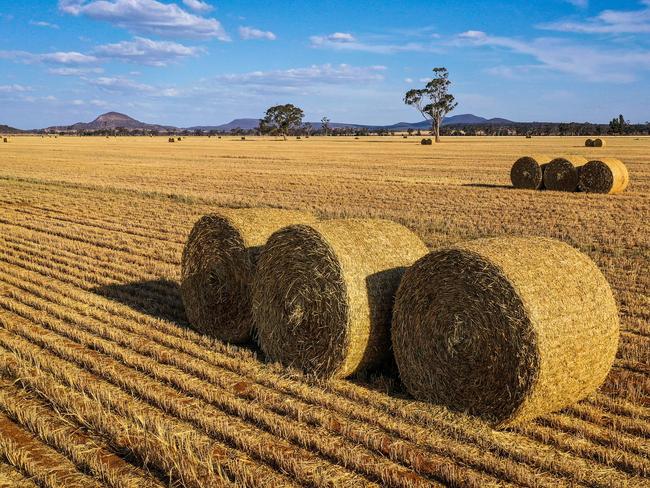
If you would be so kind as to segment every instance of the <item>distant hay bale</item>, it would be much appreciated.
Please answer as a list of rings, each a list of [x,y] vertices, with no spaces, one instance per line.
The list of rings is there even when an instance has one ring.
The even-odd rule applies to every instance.
[[[8,141],[9,143],[8,138],[4,137],[3,140],[4,143],[8,143]]]
[[[527,139],[531,139],[532,137],[532,135],[528,134],[525,136]]]
[[[401,136],[405,139],[406,139],[409,137],[406,135]]]
[[[177,141],[181,141],[182,140],[181,137],[177,137]]]
[[[212,337],[232,343],[241,343],[251,340],[252,327],[250,287],[259,249],[273,232],[288,225],[315,221],[315,217],[311,213],[276,209],[224,209],[217,213],[205,215],[196,222],[189,236],[182,256],[180,289],[188,320],[196,330]]]
[[[242,141],[246,140],[246,139],[243,135],[241,138]]]
[[[174,143],[175,141],[176,140],[172,137],[170,137],[169,139],[168,137],[168,142],[170,143]]]
[[[594,147],[594,140],[590,138],[585,141],[585,146],[588,147]]]
[[[270,359],[295,367],[322,378],[343,377],[378,366],[388,356],[390,341],[390,326],[393,298],[404,269],[428,251],[419,238],[405,227],[390,221],[374,219],[326,220],[310,225],[296,225],[280,230],[270,237],[260,256],[253,284],[253,310],[260,346]]]
[[[629,183],[629,174],[627,168],[624,163],[617,159],[613,158],[602,158],[597,160],[592,160],[580,168],[579,175],[579,189],[584,192],[610,194],[620,193],[626,189]]]
[[[593,140],[593,147],[604,147],[606,144],[605,140],[598,138]]]
[[[577,191],[579,180],[579,168],[588,162],[585,158],[580,156],[564,156],[553,159],[546,165],[543,174],[543,179],[544,187],[549,190],[572,192]]]
[[[301,136],[296,136],[296,138],[297,140],[301,140]]]
[[[397,293],[392,328],[392,344],[401,378],[409,392],[417,399],[430,401],[478,416],[497,426],[504,426],[561,409],[589,395],[601,385],[614,361],[619,341],[619,322],[616,304],[607,280],[589,257],[568,245],[554,239],[505,237],[478,240],[435,251],[418,261],[405,273]]]
[[[511,169],[510,176],[513,187],[521,189],[540,189],[544,187],[543,182],[543,174],[546,167],[552,158],[546,155],[533,155],[529,156],[524,156],[516,160]]]
[[[432,145],[433,142],[431,138],[423,138],[421,141],[421,145]]]

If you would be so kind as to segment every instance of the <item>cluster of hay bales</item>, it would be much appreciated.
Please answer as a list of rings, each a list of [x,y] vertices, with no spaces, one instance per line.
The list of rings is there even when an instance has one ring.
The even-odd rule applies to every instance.
[[[421,145],[432,145],[433,143],[432,139],[430,138],[423,138],[421,141]]]
[[[175,138],[173,137],[169,137],[168,140],[169,143],[173,143],[175,142]]]
[[[344,378],[395,361],[405,387],[417,400],[430,401],[483,418],[494,426],[508,425],[563,408],[589,395],[602,383],[613,362],[617,350],[619,334],[618,312],[610,287],[601,272],[587,256],[558,240],[508,237],[478,240],[431,252],[417,236],[399,223],[376,219],[345,219],[317,221],[310,213],[268,209],[226,210],[200,218],[192,229],[183,254],[181,292],[188,318],[196,329],[218,339],[239,344],[256,338],[266,357],[323,379]]]
[[[557,191],[572,192],[579,191],[591,193],[603,193],[610,194],[619,193],[625,190],[629,183],[629,174],[627,168],[620,160],[613,158],[588,159],[584,157],[575,155],[552,158],[547,155],[534,155],[518,158],[511,168],[510,176],[513,187],[520,189],[544,189]]]
[[[588,138],[585,142],[585,146],[588,147],[604,147],[606,144],[604,140],[600,138],[592,139]]]

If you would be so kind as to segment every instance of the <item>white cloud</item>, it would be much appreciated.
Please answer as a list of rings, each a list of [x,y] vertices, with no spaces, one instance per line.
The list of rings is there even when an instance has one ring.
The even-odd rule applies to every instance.
[[[85,81],[91,85],[101,88],[108,91],[117,92],[125,92],[129,93],[138,92],[152,92],[156,89],[153,86],[136,82],[130,79],[123,77],[100,77],[96,78],[85,78]]]
[[[183,0],[183,3],[189,8],[195,11],[200,12],[208,12],[214,9],[213,7],[205,2],[200,0]]]
[[[141,37],[136,37],[131,41],[127,41],[99,46],[95,49],[95,53],[104,58],[109,58],[155,66],[165,66],[171,62],[187,57],[194,57],[205,50],[199,47],[186,46],[175,42],[167,41],[156,41]]]
[[[576,21],[570,20],[553,22],[539,25],[538,27],[544,29],[565,32],[569,32],[591,34],[631,34],[650,33],[650,1],[646,0],[641,3],[646,6],[643,9],[630,11],[624,10],[605,10],[595,17],[588,18],[583,21]]]
[[[99,74],[104,72],[103,68],[98,67],[92,68],[75,68],[63,67],[61,68],[54,68],[48,69],[48,73],[61,76],[79,76],[91,74]]]
[[[588,7],[589,4],[589,0],[564,0],[576,7],[580,8],[584,8]]]
[[[12,84],[10,85],[0,85],[0,93],[22,93],[33,90],[31,88],[23,85],[17,84]]]
[[[40,54],[36,54],[24,51],[0,51],[0,59],[10,59],[14,61],[29,64],[40,63],[70,65],[81,65],[94,63],[98,61],[96,57],[87,55],[77,52],[57,52]]]
[[[222,75],[215,78],[219,81],[244,85],[264,85],[297,87],[310,85],[339,84],[364,81],[383,81],[386,67],[380,66],[357,67],[345,64],[335,65],[325,64],[323,65],[313,65],[309,67],[269,71],[256,71],[247,73]]]
[[[245,39],[243,40],[262,39],[270,40],[272,41],[277,39],[276,35],[270,31],[263,31],[257,28],[242,26],[244,27],[239,27],[238,31],[240,38]]]
[[[350,33],[337,32],[323,36],[310,36],[311,48],[330,49],[344,51],[359,51],[380,54],[390,54],[404,52],[430,52],[434,50],[432,46],[416,42],[375,43],[359,41],[355,36]]]
[[[463,46],[482,46],[507,49],[515,53],[532,57],[539,63],[535,65],[527,65],[525,69],[544,69],[575,76],[583,80],[597,82],[630,82],[635,80],[638,71],[650,70],[650,51],[646,50],[618,49],[609,49],[592,47],[582,44],[574,44],[565,39],[553,38],[540,38],[529,40],[523,40],[506,37],[492,36],[480,31],[467,31],[457,36],[456,45]],[[519,67],[510,67],[509,71],[501,67],[501,74],[512,75]]]
[[[44,21],[39,21],[29,20],[29,25],[40,27],[43,27],[55,29],[59,29],[59,26],[56,24]]]
[[[224,41],[231,40],[217,19],[202,17],[185,11],[176,4],[161,3],[155,0],[94,0],[90,1],[78,0],[59,0],[59,8],[62,12],[77,16],[86,16],[95,20],[101,20],[135,32],[153,34],[169,37],[204,38],[216,38]]]
[[[85,102],[83,100],[79,99],[75,99],[70,102],[74,105],[77,106],[85,105],[84,104]]]
[[[404,81],[406,83],[412,83],[413,81],[413,79],[411,78],[405,78]]]

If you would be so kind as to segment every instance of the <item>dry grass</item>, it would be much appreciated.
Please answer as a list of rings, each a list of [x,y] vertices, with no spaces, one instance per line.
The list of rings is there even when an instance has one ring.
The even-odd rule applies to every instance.
[[[2,375],[0,397],[3,430],[0,460],[0,485],[19,486],[182,486],[329,486],[333,484],[356,486],[645,486],[650,478],[650,369],[650,277],[647,271],[650,253],[650,171],[648,138],[610,138],[597,157],[619,157],[630,170],[630,187],[620,195],[522,191],[508,188],[511,162],[526,153],[589,155],[580,138],[447,138],[432,147],[422,147],[417,138],[316,138],[288,142],[254,138],[189,138],[170,146],[164,138],[16,138],[0,148],[0,337]],[[178,286],[183,245],[197,217],[225,207],[265,206],[315,212],[324,217],[390,218],[406,225],[432,247],[451,245],[462,240],[506,235],[556,237],[590,255],[611,283],[621,316],[621,340],[613,368],[599,392],[562,411],[499,432],[482,421],[408,398],[394,377],[356,378],[322,384],[279,366],[261,362],[254,351],[209,339],[188,329]]]

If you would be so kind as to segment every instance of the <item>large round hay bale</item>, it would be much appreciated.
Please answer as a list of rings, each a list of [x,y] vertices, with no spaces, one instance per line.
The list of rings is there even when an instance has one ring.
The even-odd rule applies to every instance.
[[[610,287],[601,272],[588,256],[559,241],[545,238],[494,238],[477,240],[433,252],[418,261],[405,273],[397,293],[392,328],[393,347],[401,378],[410,393],[418,399],[430,401],[478,416],[497,426],[507,425],[560,409],[585,397],[597,389],[604,380],[613,362],[618,347],[619,327],[617,309]]]
[[[585,147],[592,147],[594,146],[594,142],[593,139],[589,138],[585,140]]]
[[[272,233],[281,228],[296,223],[312,222],[316,219],[309,213],[275,209],[224,209],[216,213],[203,216],[195,224],[189,236],[182,255],[180,290],[187,317],[191,325],[200,332],[215,338],[234,343],[248,342],[252,339],[252,324],[250,288],[256,260],[261,247]]]
[[[554,159],[547,164],[544,170],[543,179],[544,187],[550,190],[572,192],[577,191],[579,180],[579,167],[587,163],[587,159],[580,156],[562,156]]]
[[[391,221],[371,219],[327,220],[309,225],[295,225],[280,230],[270,237],[260,256],[253,286],[253,311],[261,348],[269,358],[297,368],[322,378],[343,377],[378,366],[390,355],[390,325],[394,295],[405,268],[427,252],[427,248],[419,238],[405,227]]]
[[[546,166],[552,158],[546,155],[533,155],[531,156],[524,156],[516,160],[511,169],[510,176],[513,187],[523,189],[539,189],[543,188],[543,173]]]
[[[604,140],[599,138],[595,138],[593,142],[593,147],[604,147],[606,144]]]
[[[590,161],[581,167],[579,173],[579,189],[586,192],[610,194],[619,193],[625,190],[629,183],[629,174],[627,168],[624,163],[617,159],[613,158],[603,158]]]

